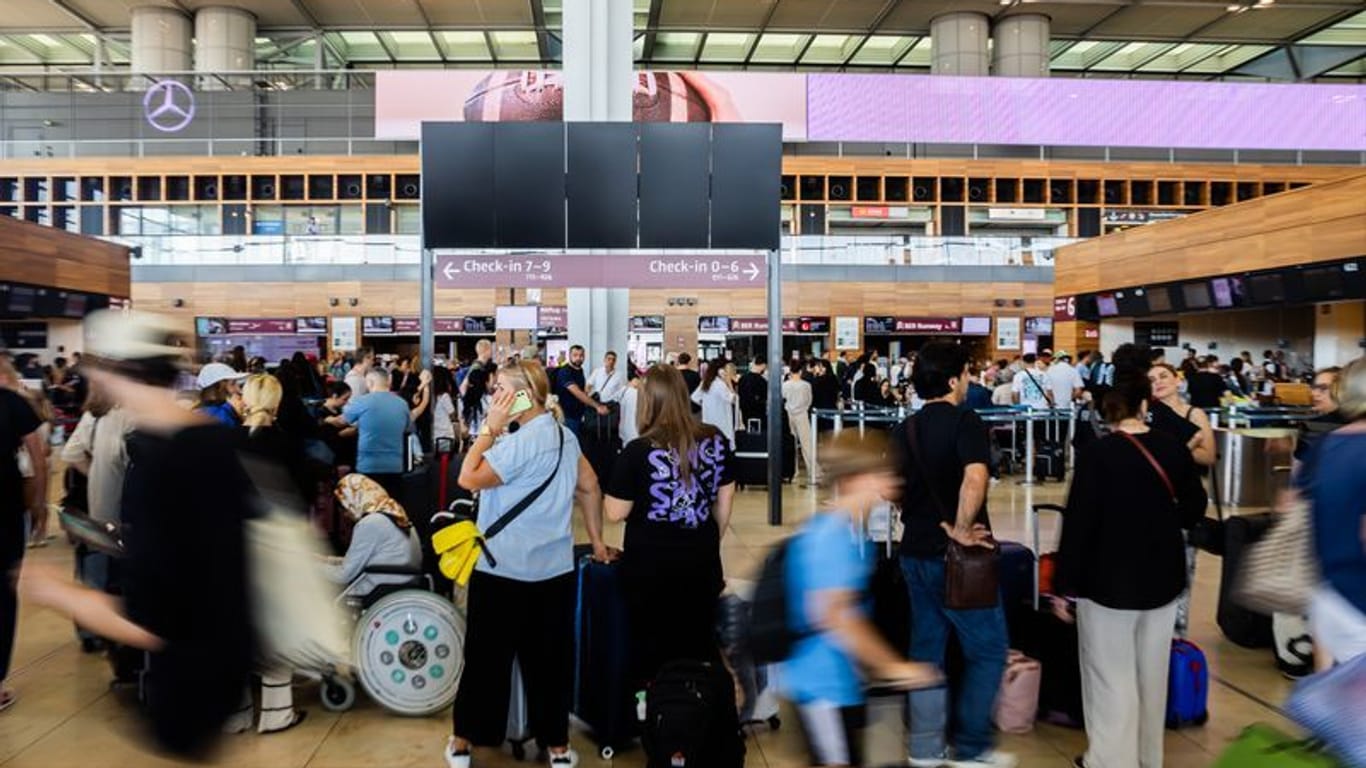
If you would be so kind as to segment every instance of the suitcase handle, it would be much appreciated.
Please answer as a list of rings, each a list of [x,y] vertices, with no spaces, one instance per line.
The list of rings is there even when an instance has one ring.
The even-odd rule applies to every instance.
[[[1062,515],[1066,512],[1062,505],[1051,503],[1040,503],[1031,506],[1031,518],[1030,523],[1034,555],[1033,604],[1036,611],[1040,608],[1040,568],[1041,548],[1039,526],[1039,512],[1050,512]]]

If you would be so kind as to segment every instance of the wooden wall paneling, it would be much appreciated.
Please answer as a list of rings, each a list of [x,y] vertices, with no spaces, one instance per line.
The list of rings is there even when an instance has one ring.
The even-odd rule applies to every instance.
[[[70,290],[77,290],[123,297],[128,295],[130,282],[129,251],[123,246],[0,215],[0,279]]]
[[[1057,295],[1071,295],[1130,285],[1160,282],[1352,257],[1366,253],[1366,174],[1228,206],[1179,219],[1131,229],[1062,248],[1057,253],[1055,281]]]

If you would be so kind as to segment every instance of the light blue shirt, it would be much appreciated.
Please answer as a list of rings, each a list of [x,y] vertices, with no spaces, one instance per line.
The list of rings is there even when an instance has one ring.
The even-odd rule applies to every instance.
[[[408,405],[402,398],[388,391],[381,391],[367,394],[349,401],[342,411],[342,415],[346,422],[358,428],[358,435],[356,471],[363,474],[395,474],[404,472],[405,435],[412,423]]]
[[[819,604],[814,598],[816,593],[826,590],[843,590],[863,594],[869,586],[873,563],[867,540],[859,534],[850,515],[841,511],[832,511],[814,516],[793,541],[786,566],[786,577],[790,620],[800,635],[815,631]],[[864,702],[863,684],[854,659],[827,633],[817,631],[797,641],[790,658],[783,664],[780,679],[787,696],[799,705],[819,701],[842,707],[857,706]]]
[[[498,564],[492,567],[487,558],[480,558],[476,570],[496,576],[525,582],[544,581],[573,571],[572,507],[578,476],[580,446],[573,433],[562,427],[550,414],[544,414],[522,425],[516,433],[503,435],[483,456],[502,481],[501,485],[481,491],[479,500],[478,527],[485,531],[501,516],[533,491],[554,471],[554,478],[544,492],[519,516],[485,545]],[[564,435],[559,465],[556,470],[557,431]]]

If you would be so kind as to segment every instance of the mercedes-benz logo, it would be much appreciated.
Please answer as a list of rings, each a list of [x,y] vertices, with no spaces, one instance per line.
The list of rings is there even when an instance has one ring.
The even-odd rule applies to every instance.
[[[189,88],[181,82],[173,80],[160,80],[153,84],[146,92],[143,99],[144,116],[148,124],[156,130],[166,133],[173,133],[181,131],[193,121],[195,114],[195,99]]]

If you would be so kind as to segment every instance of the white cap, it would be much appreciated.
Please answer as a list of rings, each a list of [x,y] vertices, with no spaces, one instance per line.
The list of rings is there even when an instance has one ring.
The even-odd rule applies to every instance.
[[[240,380],[246,378],[247,374],[238,372],[226,364],[220,363],[209,363],[202,367],[197,377],[197,387],[202,390],[226,380]]]
[[[168,317],[153,313],[104,309],[91,313],[84,320],[84,347],[87,354],[96,358],[114,361],[133,361],[167,357],[178,357],[186,354],[186,349],[176,343],[182,335],[174,322]]]

